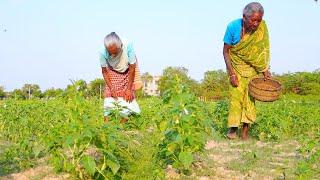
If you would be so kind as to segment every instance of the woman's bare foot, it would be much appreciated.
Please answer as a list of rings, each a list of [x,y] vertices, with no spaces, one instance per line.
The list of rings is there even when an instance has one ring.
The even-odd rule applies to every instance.
[[[104,123],[108,123],[109,121],[109,119],[106,115],[104,118]]]
[[[231,127],[228,132],[227,134],[227,138],[230,139],[236,139],[237,138],[237,134],[236,133],[238,128],[236,127]]]
[[[248,123],[244,123],[242,127],[242,131],[241,138],[244,140],[248,140],[249,138],[249,124]]]
[[[120,121],[120,123],[127,123],[128,121],[128,119],[124,118],[123,117]]]

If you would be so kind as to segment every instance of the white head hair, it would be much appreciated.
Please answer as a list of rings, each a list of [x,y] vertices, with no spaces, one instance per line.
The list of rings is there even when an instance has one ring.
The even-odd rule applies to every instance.
[[[120,38],[115,32],[111,32],[111,33],[107,35],[104,39],[104,44],[106,48],[113,44],[116,45],[117,48],[121,48],[122,46],[122,42]]]
[[[248,4],[247,4],[244,9],[243,11],[243,15],[247,18],[251,17],[252,14],[257,13],[257,12],[262,14],[263,16],[264,12],[264,9],[262,5],[260,3],[256,2],[252,2]]]

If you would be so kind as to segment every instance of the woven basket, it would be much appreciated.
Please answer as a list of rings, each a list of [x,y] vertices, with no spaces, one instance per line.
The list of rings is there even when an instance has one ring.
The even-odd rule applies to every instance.
[[[268,80],[263,80],[265,79],[260,77],[258,78],[253,78],[249,83],[249,94],[257,100],[265,102],[271,102],[276,100],[279,99],[279,95],[280,97],[282,86],[281,88],[281,83],[278,81],[270,79]]]

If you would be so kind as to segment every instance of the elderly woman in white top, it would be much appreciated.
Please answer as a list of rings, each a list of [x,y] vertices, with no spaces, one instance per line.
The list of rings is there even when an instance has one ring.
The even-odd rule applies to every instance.
[[[133,49],[132,43],[123,43],[119,37],[114,31],[105,37],[104,42],[104,47],[100,54],[100,62],[102,70],[102,74],[104,79],[106,83],[104,94],[104,116],[105,122],[109,121],[108,115],[109,117],[111,110],[117,107],[120,107],[120,114],[123,118],[120,122],[127,122],[128,118],[131,114],[140,114],[140,109],[135,99],[134,81],[137,58]]]

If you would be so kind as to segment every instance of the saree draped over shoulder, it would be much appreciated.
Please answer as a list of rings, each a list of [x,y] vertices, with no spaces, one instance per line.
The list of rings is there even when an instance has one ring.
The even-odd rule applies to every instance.
[[[231,47],[229,52],[231,59],[231,64],[234,69],[239,82],[239,87],[234,87],[230,85],[230,104],[228,120],[228,127],[239,127],[241,123],[247,123],[251,124],[255,121],[256,117],[255,103],[253,98],[249,94],[248,89],[248,85],[251,79],[256,76],[260,73],[265,71],[269,68],[270,54],[270,49],[268,32],[267,27],[264,21],[262,21],[259,26],[257,30],[252,34],[245,34],[239,43]]]

